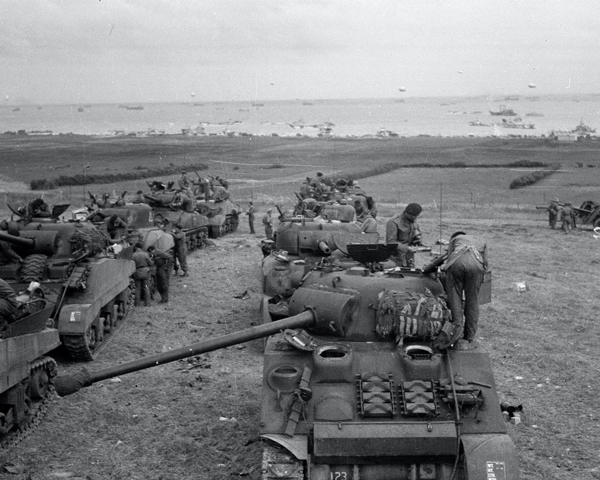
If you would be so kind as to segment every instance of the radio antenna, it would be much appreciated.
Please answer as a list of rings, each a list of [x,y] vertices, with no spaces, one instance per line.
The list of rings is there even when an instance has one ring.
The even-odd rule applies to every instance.
[[[439,240],[440,256],[442,253],[442,247],[443,249],[442,240],[442,221],[443,199],[443,182],[440,182],[440,198],[439,219]]]

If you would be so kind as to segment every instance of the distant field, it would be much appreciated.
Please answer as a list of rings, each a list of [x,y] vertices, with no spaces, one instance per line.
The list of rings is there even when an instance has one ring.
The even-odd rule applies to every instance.
[[[211,166],[202,174],[219,175],[230,179],[232,195],[239,200],[255,199],[260,206],[275,203],[293,203],[293,192],[306,176],[312,176],[318,171],[341,176],[393,162],[405,165],[421,163],[440,165],[463,162],[470,166],[511,163],[522,160],[561,164],[561,171],[533,186],[517,190],[507,189],[512,180],[527,173],[526,169],[483,169],[409,168],[361,180],[362,185],[381,203],[404,203],[416,201],[426,204],[441,204],[447,208],[454,204],[475,206],[489,204],[526,206],[546,203],[555,196],[578,205],[584,200],[597,199],[600,180],[600,145],[593,143],[550,146],[541,139],[522,140],[425,137],[359,140],[354,139],[252,137],[186,137],[180,136],[136,137],[90,137],[70,135],[52,136],[16,136],[0,135],[0,189],[4,195],[0,208],[5,209],[7,203],[20,203],[41,194],[51,202],[68,202],[74,205],[80,205],[89,189],[93,193],[147,190],[146,180],[141,180],[109,184],[66,187],[45,192],[27,192],[30,180],[45,178],[51,180],[61,175],[143,172],[145,168],[173,167],[174,174],[162,180],[176,180],[180,166],[198,162]]]

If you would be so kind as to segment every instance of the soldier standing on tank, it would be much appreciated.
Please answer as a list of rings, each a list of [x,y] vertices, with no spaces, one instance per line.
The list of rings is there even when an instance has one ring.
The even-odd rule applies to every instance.
[[[2,279],[0,279],[0,337],[2,331],[6,328],[7,324],[14,320],[14,315],[18,307],[18,303],[16,297],[16,293],[8,283]]]
[[[263,215],[262,221],[263,225],[264,225],[266,238],[269,240],[273,240],[273,222],[271,214],[273,209],[269,208],[264,216]]]
[[[187,176],[187,172],[186,171],[182,171],[180,177],[177,182],[178,182],[179,189],[188,192],[188,190],[191,194],[192,188],[192,183],[191,179]]]
[[[168,303],[169,291],[169,278],[171,267],[172,257],[167,253],[153,246],[148,247],[148,252],[156,268],[156,288],[161,297],[159,303]]]
[[[187,254],[187,250],[185,238],[185,233],[184,233],[180,224],[175,224],[172,234],[174,241],[174,273],[177,277],[179,268],[181,269],[184,277],[188,275],[188,269],[186,256]]]
[[[253,202],[251,201],[250,200],[248,211],[247,210],[246,214],[248,217],[249,224],[250,234],[255,234],[254,224],[255,214],[255,210],[253,206]]]
[[[148,253],[143,250],[143,245],[140,243],[136,243],[134,247],[134,252],[132,256],[136,266],[136,270],[133,275],[136,289],[135,292],[135,306],[139,306],[143,300],[145,306],[149,306],[150,298],[150,290],[148,284],[153,263]]]
[[[422,235],[416,220],[422,211],[421,205],[414,203],[408,204],[403,212],[396,215],[389,220],[386,225],[386,244],[389,246],[395,245],[395,250],[394,254],[398,257],[401,266],[410,267],[414,267],[414,254],[418,251],[417,246],[422,245]]]
[[[111,240],[119,239],[124,236],[127,228],[127,223],[121,218],[117,214],[113,214],[107,222],[107,231]]]
[[[570,202],[566,202],[560,211],[560,214],[559,214],[562,226],[562,229],[566,235],[570,233],[574,223],[574,212]]]
[[[468,235],[464,232],[458,231],[451,236],[447,252],[440,260],[446,259],[441,269],[446,272],[445,287],[449,306],[452,314],[453,322],[460,327],[456,334],[457,343],[456,347],[469,348],[473,344],[477,331],[479,315],[479,291],[484,279],[484,275],[488,268],[487,251],[487,244],[482,238],[472,235]]]

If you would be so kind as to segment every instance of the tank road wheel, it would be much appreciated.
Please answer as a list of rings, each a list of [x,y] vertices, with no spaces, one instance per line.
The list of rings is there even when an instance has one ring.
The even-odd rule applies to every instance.
[[[238,229],[239,223],[239,217],[238,213],[235,213],[231,215],[231,220],[232,220],[231,224],[232,226],[232,230],[230,231],[234,232]]]
[[[594,228],[599,227],[600,227],[600,218],[596,218],[598,219],[594,220],[593,225]]]
[[[21,271],[21,281],[23,282],[40,281],[43,277],[47,262],[47,256],[40,254],[33,254],[29,255],[24,259]]]
[[[29,386],[29,395],[32,399],[37,400],[44,398],[47,394],[50,387],[50,379],[47,373],[44,369],[40,369],[33,372],[30,379]]]
[[[133,307],[135,302],[135,283],[133,279],[130,279],[130,283],[128,287],[123,294],[124,301],[119,301],[118,306],[118,312],[114,322],[114,326],[116,326],[118,322],[126,318],[130,311]]]

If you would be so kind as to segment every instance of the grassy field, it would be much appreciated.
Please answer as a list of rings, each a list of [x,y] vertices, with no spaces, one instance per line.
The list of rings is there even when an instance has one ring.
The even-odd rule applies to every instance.
[[[386,175],[360,180],[361,185],[379,201],[378,229],[383,233],[387,219],[409,202],[418,201],[426,207],[418,219],[428,244],[459,229],[483,236],[488,243],[493,279],[492,303],[482,308],[478,337],[482,348],[490,354],[501,400],[524,407],[521,425],[508,425],[509,434],[517,446],[523,480],[563,480],[600,479],[600,385],[597,380],[600,363],[600,327],[597,320],[600,258],[598,241],[587,228],[568,235],[548,228],[546,212],[532,208],[555,197],[577,203],[589,199],[598,201],[598,153],[589,144],[555,148],[492,140],[399,139],[398,143],[373,142],[369,145],[342,142],[345,148],[378,149],[402,157],[405,148],[413,158],[462,158],[467,164],[522,159],[555,162],[559,159],[564,171],[532,187],[510,191],[507,185],[523,172],[508,169],[400,169]],[[12,452],[0,452],[0,478],[16,480],[92,479],[201,479],[259,478],[260,444],[258,438],[262,349],[260,340],[241,347],[232,347],[189,362],[180,362],[122,377],[120,383],[104,382],[54,403],[39,429]],[[261,292],[259,236],[250,235],[244,222],[239,231],[190,256],[190,279],[173,279],[171,304],[138,309],[90,368],[94,370],[248,327],[259,321],[258,306]],[[308,141],[260,139],[261,146],[255,148],[252,167],[239,165],[239,170],[229,170],[234,198],[258,200],[259,208],[292,198],[301,180],[319,169],[326,173],[341,171],[339,154],[331,164],[331,140]],[[225,141],[222,159],[240,161],[250,151],[234,152],[234,139],[210,139],[206,142]],[[298,162],[283,169],[261,169],[258,164],[272,165],[276,153],[290,161],[295,150]],[[343,169],[363,169],[359,154],[351,154]],[[27,181],[3,165],[2,179]],[[105,190],[129,190],[129,185],[117,184],[98,187],[94,193]],[[61,361],[59,371],[73,371],[77,366]],[[526,283],[528,291],[518,292],[515,283]],[[427,263],[432,257],[420,255],[417,264]],[[246,290],[245,300],[235,298]]]

